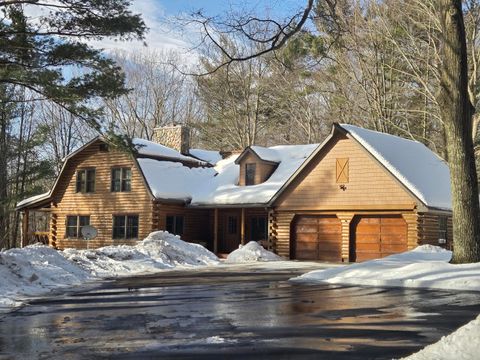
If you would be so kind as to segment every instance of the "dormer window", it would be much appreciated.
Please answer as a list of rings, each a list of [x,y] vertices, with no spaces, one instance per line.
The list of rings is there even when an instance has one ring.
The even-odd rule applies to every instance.
[[[91,193],[95,192],[95,171],[94,167],[89,169],[81,169],[77,171],[76,188],[76,192],[87,193]]]
[[[248,163],[244,166],[246,166],[245,173],[245,185],[253,185],[255,184],[256,164],[254,163]]]
[[[239,171],[238,186],[248,186],[261,184],[269,179],[280,163],[280,159],[277,152],[273,149],[256,146],[252,146],[247,148],[239,155],[235,161],[235,164],[239,165]]]

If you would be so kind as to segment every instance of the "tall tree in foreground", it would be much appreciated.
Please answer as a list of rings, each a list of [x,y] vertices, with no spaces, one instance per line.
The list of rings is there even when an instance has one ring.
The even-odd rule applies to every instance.
[[[454,249],[453,262],[458,263],[476,262],[480,261],[480,231],[478,187],[472,136],[472,120],[474,109],[468,95],[468,72],[466,39],[461,0],[438,0],[438,8],[441,27],[441,53],[440,76],[440,90],[438,96],[438,101],[446,134],[446,141],[451,181],[453,216]]]

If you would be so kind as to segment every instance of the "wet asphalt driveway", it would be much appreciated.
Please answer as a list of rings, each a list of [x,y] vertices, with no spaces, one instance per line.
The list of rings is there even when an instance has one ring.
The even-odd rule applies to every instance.
[[[198,271],[169,271],[154,275],[110,281],[87,291],[62,295],[35,301],[15,313],[0,315],[0,359],[184,359],[234,359],[239,358],[306,359],[389,359],[407,355],[438,339],[474,318],[480,311],[480,295],[476,293],[457,293],[404,289],[388,289],[294,284],[285,280],[310,269],[304,265],[297,269],[294,263],[279,269],[272,269],[265,265],[208,268]]]

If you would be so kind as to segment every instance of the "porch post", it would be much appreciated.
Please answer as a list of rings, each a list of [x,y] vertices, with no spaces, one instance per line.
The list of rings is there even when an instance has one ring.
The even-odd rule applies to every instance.
[[[417,213],[403,213],[402,216],[407,224],[407,246],[408,250],[413,249],[419,245],[422,245],[422,238],[418,228],[420,228],[419,223],[421,220]]]
[[[21,247],[24,247],[28,245],[28,239],[29,219],[29,211],[30,210],[26,209],[21,213],[23,214],[22,223],[22,232]]]
[[[214,238],[213,251],[216,255],[218,252],[218,208],[215,208],[214,211]]]
[[[23,233],[24,234],[23,224],[24,220],[24,212],[22,211],[21,210],[19,215],[20,217],[20,248],[23,248],[24,237]]]
[[[241,244],[244,245],[245,245],[245,208],[242,208],[241,211]]]
[[[340,219],[341,223],[342,239],[342,245],[341,250],[342,262],[350,262],[350,224],[354,216],[354,213],[339,213],[335,215]]]

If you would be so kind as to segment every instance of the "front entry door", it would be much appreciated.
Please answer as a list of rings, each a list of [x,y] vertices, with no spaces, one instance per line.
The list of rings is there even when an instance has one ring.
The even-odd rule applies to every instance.
[[[239,222],[240,216],[236,213],[226,213],[225,218],[223,242],[220,247],[220,252],[230,253],[238,248],[240,243],[240,220]]]

